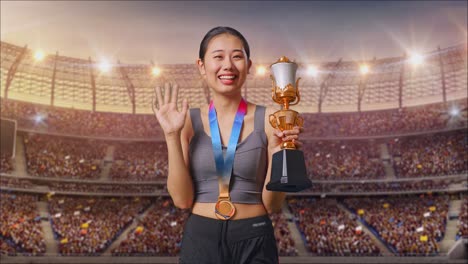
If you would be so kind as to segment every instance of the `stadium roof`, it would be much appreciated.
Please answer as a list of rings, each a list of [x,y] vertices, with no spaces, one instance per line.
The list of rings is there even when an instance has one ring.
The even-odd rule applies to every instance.
[[[191,107],[197,107],[208,102],[210,98],[210,91],[201,78],[194,64],[176,64],[160,65],[162,73],[158,76],[151,75],[151,64],[140,64],[130,65],[120,64],[110,68],[109,72],[100,72],[95,61],[54,55],[45,56],[43,60],[37,61],[34,57],[35,53],[27,48],[1,42],[1,97],[50,105],[100,111],[135,113],[151,113],[151,99],[153,95],[153,88],[166,82],[176,83],[180,87],[179,98],[187,98]],[[341,112],[393,108],[466,98],[467,94],[467,43],[423,54],[424,64],[414,67],[407,56],[372,60],[365,62],[371,71],[365,76],[358,71],[363,61],[346,61],[340,60],[316,64],[321,72],[316,77],[307,75],[306,70],[307,65],[301,64],[297,75],[303,78],[299,86],[301,97],[301,103],[295,109],[301,112]],[[268,75],[250,74],[243,89],[243,96],[254,103],[273,106],[271,98],[271,81]],[[257,64],[252,67],[263,66]]]
[[[20,46],[28,45],[33,50],[41,49],[47,54],[59,53],[76,58],[92,58],[97,61],[104,58],[115,64],[119,59],[122,63],[145,64],[152,60],[157,64],[192,64],[197,56],[199,43],[206,32],[214,26],[225,25],[234,27],[243,33],[250,43],[253,62],[268,63],[283,55],[301,62],[334,61],[340,58],[353,61],[400,56],[405,52],[416,49],[420,52],[428,52],[440,46],[447,47],[467,41],[467,1],[355,1],[116,1],[111,3],[104,1],[1,1],[1,40]]]

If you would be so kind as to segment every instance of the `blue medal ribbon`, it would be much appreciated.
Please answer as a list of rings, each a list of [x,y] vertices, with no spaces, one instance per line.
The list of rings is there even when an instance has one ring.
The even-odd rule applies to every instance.
[[[223,154],[221,140],[216,111],[212,101],[210,102],[209,111],[209,118],[211,137],[214,156],[215,161],[216,165],[216,169],[218,176],[224,185],[229,185],[229,181],[230,182],[236,148],[243,122],[247,109],[247,104],[243,98],[242,98],[239,104],[236,115],[234,120],[230,138],[227,149],[226,156],[225,158]]]

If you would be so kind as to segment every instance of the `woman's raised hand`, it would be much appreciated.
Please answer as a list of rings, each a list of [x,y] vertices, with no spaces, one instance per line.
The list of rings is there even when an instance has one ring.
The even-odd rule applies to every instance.
[[[181,112],[177,109],[178,85],[170,85],[169,83],[165,83],[164,92],[164,100],[163,100],[160,87],[156,87],[154,90],[155,92],[155,97],[153,94],[152,103],[152,108],[155,115],[166,137],[167,136],[174,135],[181,131],[184,125],[187,112],[188,108],[188,104],[187,99],[183,99],[182,108]]]

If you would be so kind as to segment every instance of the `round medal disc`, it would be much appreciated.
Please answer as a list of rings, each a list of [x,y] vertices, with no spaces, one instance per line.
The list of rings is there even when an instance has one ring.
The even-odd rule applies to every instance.
[[[236,210],[234,206],[230,201],[226,200],[218,200],[215,207],[215,213],[218,218],[222,220],[227,220],[231,218],[235,214]]]

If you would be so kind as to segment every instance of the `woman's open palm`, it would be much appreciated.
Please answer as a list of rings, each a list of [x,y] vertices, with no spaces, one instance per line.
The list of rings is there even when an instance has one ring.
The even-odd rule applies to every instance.
[[[155,87],[156,103],[153,96],[152,108],[159,123],[166,136],[180,131],[183,127],[185,120],[188,108],[188,104],[187,99],[184,99],[182,105],[182,110],[178,111],[177,107],[178,87],[177,85],[170,85],[169,83],[165,83],[164,92],[164,101],[162,96],[160,87]]]

